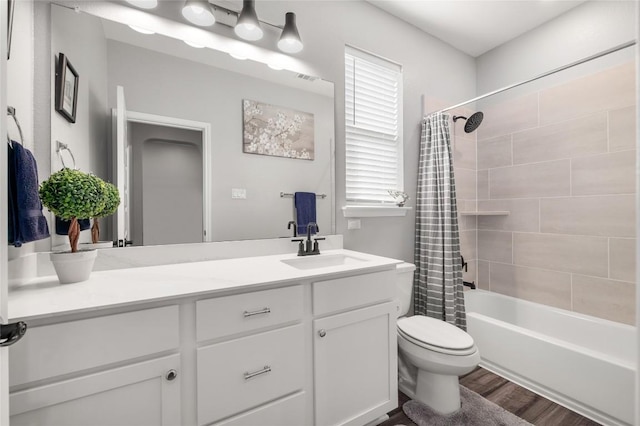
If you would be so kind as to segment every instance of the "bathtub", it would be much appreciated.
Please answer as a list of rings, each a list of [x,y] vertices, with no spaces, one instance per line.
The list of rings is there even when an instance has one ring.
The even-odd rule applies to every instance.
[[[632,425],[634,421],[634,397],[636,362],[636,327],[622,324],[522,300],[496,293],[480,290],[465,291],[468,331],[474,339],[481,353],[481,366],[503,377],[604,425]]]

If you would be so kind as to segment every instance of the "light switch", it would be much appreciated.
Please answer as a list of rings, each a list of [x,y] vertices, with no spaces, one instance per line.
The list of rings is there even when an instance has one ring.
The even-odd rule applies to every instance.
[[[246,189],[242,188],[232,188],[231,194],[231,198],[234,199],[245,199],[247,198],[246,193]]]

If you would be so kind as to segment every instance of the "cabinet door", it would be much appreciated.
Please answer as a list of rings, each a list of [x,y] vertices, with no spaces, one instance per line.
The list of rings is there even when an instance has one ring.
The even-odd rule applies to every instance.
[[[15,392],[10,395],[10,420],[12,426],[23,425],[62,425],[67,426],[114,425],[177,425],[181,424],[180,411],[180,375],[171,380],[167,376],[170,370],[178,370],[180,362],[180,355],[173,355],[102,372]]]
[[[396,302],[391,302],[320,319],[314,321],[315,424],[319,426],[338,425],[362,425],[374,420],[397,407],[397,371]]]

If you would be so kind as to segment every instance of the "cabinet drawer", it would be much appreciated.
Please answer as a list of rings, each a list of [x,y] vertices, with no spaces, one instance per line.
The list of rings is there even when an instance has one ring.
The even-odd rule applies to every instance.
[[[177,348],[179,344],[179,318],[177,306],[164,307],[55,324],[31,328],[18,345],[11,346],[10,351],[11,362],[10,375],[10,386],[15,386],[35,381],[84,370]]]
[[[313,311],[314,315],[320,315],[356,307],[368,305],[384,301],[391,300],[395,297],[395,285],[396,273],[395,268],[393,270],[322,281],[313,283]]]
[[[298,320],[302,317],[303,302],[302,285],[241,294],[198,301],[196,305],[197,341],[212,339]]]
[[[309,423],[305,417],[305,392],[300,392],[269,404],[247,412],[213,425],[214,426],[250,426],[263,425],[292,426],[302,426]]]
[[[198,392],[198,425],[207,424],[249,409],[302,389],[304,385],[304,342],[303,325],[292,326],[201,348],[197,352]]]

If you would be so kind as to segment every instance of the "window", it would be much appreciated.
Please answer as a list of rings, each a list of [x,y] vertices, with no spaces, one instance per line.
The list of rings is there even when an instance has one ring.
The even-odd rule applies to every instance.
[[[346,46],[345,55],[345,93],[346,171],[346,199],[349,204],[394,203],[393,198],[389,195],[388,190],[403,190],[402,149],[402,66]]]

